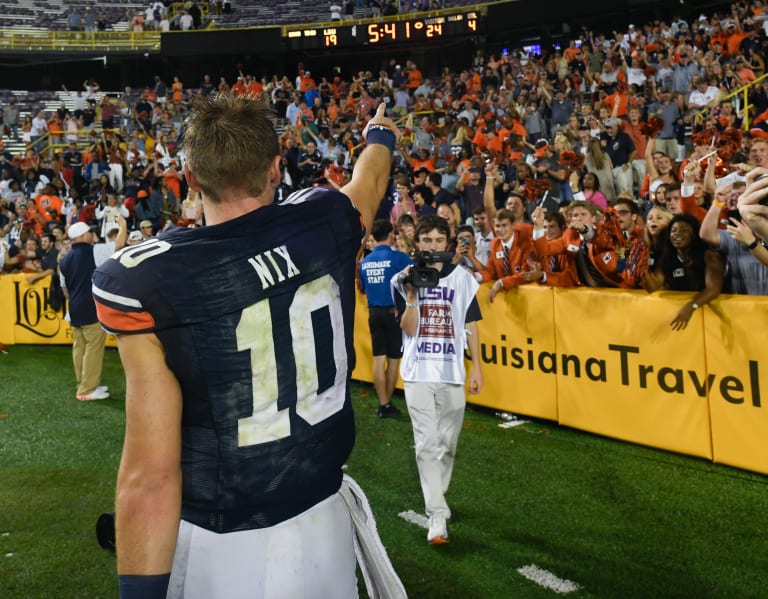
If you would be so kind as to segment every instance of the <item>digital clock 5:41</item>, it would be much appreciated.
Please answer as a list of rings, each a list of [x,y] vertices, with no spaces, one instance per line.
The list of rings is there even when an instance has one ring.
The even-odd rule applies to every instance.
[[[438,38],[443,35],[443,25],[441,22],[433,23],[426,23],[421,20],[392,23],[378,24],[369,24],[367,30],[368,38],[367,43],[372,44],[388,41],[429,39]]]
[[[370,24],[367,29],[368,37],[368,43],[377,43],[384,40],[396,41],[397,35],[396,24],[394,23],[376,24]]]

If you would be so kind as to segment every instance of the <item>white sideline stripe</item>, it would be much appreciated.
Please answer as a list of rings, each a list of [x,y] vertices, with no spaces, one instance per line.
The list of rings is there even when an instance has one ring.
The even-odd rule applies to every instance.
[[[576,583],[566,579],[562,579],[550,572],[540,568],[534,564],[517,568],[518,573],[539,585],[560,594],[567,594],[578,590],[582,587]],[[429,525],[427,517],[412,510],[408,510],[399,513],[398,516],[405,521],[418,526],[424,529],[428,529]]]
[[[548,571],[540,568],[534,564],[531,564],[517,569],[517,571],[526,578],[545,588],[549,589],[559,594],[566,594],[581,589],[580,585],[570,580],[560,578]]]
[[[410,510],[402,512],[398,514],[398,516],[408,522],[419,526],[425,529],[429,528],[428,519],[423,515]]]
[[[113,302],[136,308],[141,308],[143,307],[140,301],[133,298],[130,298],[105,291],[92,284],[92,293],[101,298]]]
[[[530,422],[531,421],[521,420],[514,420],[512,421],[504,422],[499,424],[498,427],[504,429],[516,427]]]

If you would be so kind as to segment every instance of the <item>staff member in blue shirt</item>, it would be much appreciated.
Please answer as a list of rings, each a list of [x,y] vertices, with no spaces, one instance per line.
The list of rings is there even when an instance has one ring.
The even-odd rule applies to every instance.
[[[377,416],[381,418],[389,418],[399,416],[400,410],[390,403],[399,371],[399,362],[402,355],[402,336],[396,315],[390,285],[391,278],[413,262],[406,254],[392,249],[394,242],[394,226],[387,220],[374,220],[371,233],[375,243],[374,248],[368,256],[361,261],[360,266],[361,289],[366,294],[369,310],[369,325],[372,341],[374,387],[379,401]]]

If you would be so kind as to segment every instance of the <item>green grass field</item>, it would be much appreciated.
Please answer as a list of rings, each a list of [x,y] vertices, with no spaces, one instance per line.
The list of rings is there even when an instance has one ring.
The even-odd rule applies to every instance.
[[[564,596],[606,598],[658,597],[721,598],[768,597],[768,486],[766,477],[648,448],[636,446],[537,421],[506,429],[499,428],[500,420],[488,411],[467,410],[449,500],[455,516],[449,545],[433,547],[425,544],[426,531],[398,516],[405,511],[423,512],[408,419],[382,420],[375,417],[375,399],[371,385],[353,385],[359,437],[347,470],[366,490],[385,544],[411,598],[542,598],[562,596],[523,577],[517,569],[533,564],[581,587]],[[107,598],[116,596],[115,560],[95,542],[94,525],[99,513],[111,510],[114,482],[122,442],[124,385],[117,352],[107,350],[103,382],[111,387],[112,400],[80,404],[75,399],[69,347],[15,346],[0,360],[0,599],[33,598]]]

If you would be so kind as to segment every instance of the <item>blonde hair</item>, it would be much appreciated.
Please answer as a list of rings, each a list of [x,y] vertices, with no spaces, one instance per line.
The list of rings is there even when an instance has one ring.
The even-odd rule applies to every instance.
[[[213,97],[199,99],[194,106],[185,131],[184,144],[188,167],[206,197],[215,202],[221,201],[223,190],[238,190],[253,196],[260,196],[266,188],[269,169],[271,164],[280,151],[277,135],[272,124],[273,114],[265,98],[256,98],[250,95],[235,96],[224,92]]]
[[[665,227],[668,227],[673,217],[672,213],[665,208],[659,205],[655,205],[648,211],[648,215],[646,216],[646,225],[644,229],[644,237],[645,241],[649,248],[652,248],[654,244],[654,241],[651,237],[647,227],[647,218],[655,209],[658,213],[665,218],[666,223]]]
[[[605,160],[606,156],[600,144],[600,141],[594,138],[591,138],[588,144],[587,151],[587,155],[592,161],[596,169],[601,171],[605,166]]]
[[[600,211],[595,205],[590,202],[582,200],[574,200],[567,206],[566,210],[566,214],[569,220],[572,216],[572,213],[575,208],[583,208],[589,211],[592,215],[596,217],[600,215]]]
[[[565,134],[561,133],[557,133],[554,139],[554,143],[560,143],[563,151],[568,151],[572,150],[572,146],[570,140]]]

